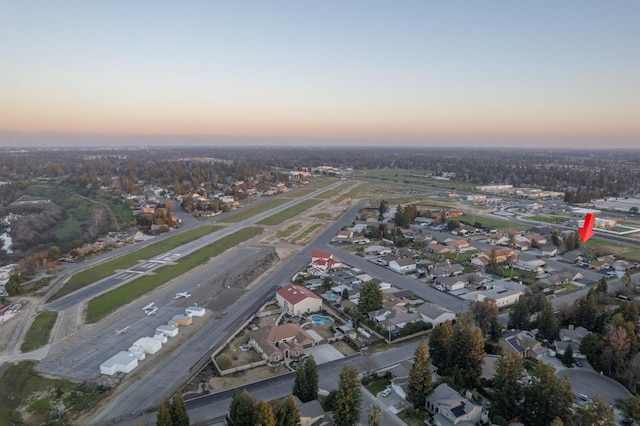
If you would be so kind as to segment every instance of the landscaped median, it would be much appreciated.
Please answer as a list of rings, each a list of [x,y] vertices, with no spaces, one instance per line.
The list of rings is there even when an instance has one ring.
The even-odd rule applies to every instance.
[[[46,345],[49,340],[50,333],[57,319],[58,313],[53,311],[43,311],[38,314],[28,331],[22,344],[21,349],[22,352],[28,352],[39,348]]]
[[[108,277],[112,275],[118,270],[122,270],[130,268],[134,266],[140,261],[150,259],[154,257],[210,234],[224,228],[223,226],[202,226],[195,229],[187,231],[166,239],[162,240],[143,248],[105,262],[85,270],[79,272],[71,277],[59,291],[54,294],[50,300],[55,300],[100,280]]]
[[[233,247],[262,233],[264,228],[254,227],[247,227],[225,237],[195,252],[181,258],[173,265],[166,265],[156,270],[155,274],[143,276],[129,283],[101,295],[89,301],[87,308],[86,323],[92,323],[98,322],[120,307],[126,305],[150,291],[187,272],[207,262],[214,257]]]

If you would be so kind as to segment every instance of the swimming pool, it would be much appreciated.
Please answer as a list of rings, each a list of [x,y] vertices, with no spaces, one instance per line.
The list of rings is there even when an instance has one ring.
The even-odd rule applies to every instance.
[[[333,323],[333,319],[330,318],[330,317],[318,315],[314,315],[311,317],[311,321],[315,324],[313,325],[329,325]]]
[[[328,300],[329,301],[333,302],[338,300],[339,298],[338,296],[333,293],[330,293],[328,292],[324,294],[324,298]]]

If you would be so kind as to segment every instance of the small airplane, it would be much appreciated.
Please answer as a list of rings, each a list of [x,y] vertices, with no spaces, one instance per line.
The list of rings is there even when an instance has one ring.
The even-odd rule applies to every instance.
[[[114,333],[115,335],[126,334],[129,327],[130,326],[127,326],[122,329],[118,330],[115,330]]]
[[[191,296],[191,294],[187,292],[178,292],[174,297],[174,299],[185,298],[187,298]]]
[[[146,311],[145,310],[145,314],[148,316],[151,315],[155,315],[157,310],[159,309],[156,307],[153,308],[153,309]]]
[[[151,303],[142,308],[145,311],[150,310],[148,309],[153,309],[155,302],[151,302]]]

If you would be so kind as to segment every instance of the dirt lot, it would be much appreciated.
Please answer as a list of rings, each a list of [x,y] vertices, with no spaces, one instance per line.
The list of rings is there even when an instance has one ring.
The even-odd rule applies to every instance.
[[[342,341],[338,341],[331,344],[334,347],[339,351],[346,356],[349,355],[354,354],[357,352],[344,342]]]
[[[219,391],[240,386],[289,372],[287,368],[283,366],[274,367],[262,366],[228,376],[220,377],[214,377],[209,380],[209,386],[215,391]]]
[[[245,351],[240,350],[239,345],[249,342],[249,335],[244,329],[240,334],[233,339],[225,348],[225,349],[216,356],[216,360],[218,363],[220,359],[224,357],[231,362],[231,367],[236,367],[256,362],[261,360],[260,355],[253,349]]]

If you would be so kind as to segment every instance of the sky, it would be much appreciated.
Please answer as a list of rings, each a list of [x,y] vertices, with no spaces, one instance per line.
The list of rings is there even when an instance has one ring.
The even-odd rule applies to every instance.
[[[0,0],[0,146],[87,144],[286,144],[364,145],[640,148],[640,0],[448,1],[332,1],[244,1]]]

